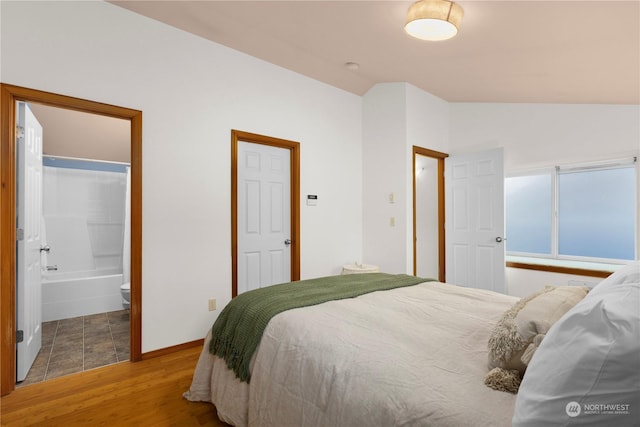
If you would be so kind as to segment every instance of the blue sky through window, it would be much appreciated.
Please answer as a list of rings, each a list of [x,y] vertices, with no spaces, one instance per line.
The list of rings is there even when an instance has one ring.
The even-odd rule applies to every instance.
[[[506,179],[505,183],[507,251],[551,255],[552,199],[551,174],[535,175],[512,177]]]
[[[566,171],[542,173],[533,175],[510,177],[505,180],[507,252],[546,256],[561,256],[624,260],[635,260],[637,178],[635,164],[622,167]],[[557,250],[553,246],[553,225],[555,208],[557,211]],[[557,191],[557,209],[554,203]]]
[[[635,169],[631,167],[564,173],[559,174],[558,217],[558,253],[563,255],[630,260],[634,259],[635,231],[635,212],[636,208],[635,189],[636,184]]]

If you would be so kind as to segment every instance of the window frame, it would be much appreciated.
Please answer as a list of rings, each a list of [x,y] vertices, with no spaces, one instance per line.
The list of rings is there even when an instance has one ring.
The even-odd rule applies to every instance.
[[[640,237],[638,232],[640,219],[640,197],[637,193],[640,188],[640,170],[637,156],[630,158],[597,162],[548,167],[527,170],[508,174],[506,178],[542,175],[550,176],[551,186],[551,249],[550,254],[535,253],[505,250],[508,259],[513,258],[523,259],[534,258],[536,262],[531,264],[538,264],[539,261],[546,260],[573,265],[580,263],[590,264],[623,265],[638,259]],[[633,232],[634,240],[634,252],[631,260],[623,259],[591,257],[559,254],[559,176],[563,173],[596,171],[600,170],[626,168],[631,166],[635,171],[635,197],[634,228]],[[508,216],[505,211],[505,222]]]

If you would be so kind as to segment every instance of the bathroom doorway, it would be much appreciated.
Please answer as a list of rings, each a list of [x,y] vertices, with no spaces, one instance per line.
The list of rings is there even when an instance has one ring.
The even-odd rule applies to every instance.
[[[444,213],[444,159],[448,157],[448,154],[413,145],[413,262],[413,274],[422,277],[437,278],[440,282],[445,282],[445,246]]]
[[[16,275],[16,260],[15,245],[20,233],[16,226],[16,192],[19,185],[14,157],[8,153],[16,153],[16,138],[21,131],[15,127],[19,102],[30,104],[34,109],[45,107],[56,113],[89,114],[95,118],[108,118],[124,122],[129,129],[125,132],[129,135],[127,151],[130,159],[130,191],[126,198],[130,205],[130,245],[121,240],[123,250],[129,247],[130,255],[114,253],[111,249],[119,244],[112,242],[96,245],[98,235],[105,234],[106,229],[120,227],[124,236],[124,221],[93,221],[93,229],[85,235],[93,234],[88,244],[92,252],[92,262],[105,272],[112,266],[126,259],[130,260],[130,297],[131,305],[128,322],[129,348],[128,358],[123,352],[120,357],[133,361],[141,360],[141,171],[141,112],[124,108],[9,85],[1,84],[2,104],[2,160],[0,164],[0,174],[2,178],[2,193],[0,199],[2,214],[0,233],[0,257],[2,261],[2,306],[0,312],[2,356],[0,362],[1,394],[5,395],[15,389],[16,375],[16,356],[15,347],[21,337],[16,328]],[[82,320],[82,330],[112,328],[123,332],[123,319],[116,310],[79,316]],[[100,163],[99,170],[106,164],[126,169],[126,161],[101,160],[97,162],[89,162],[78,168],[58,168],[49,163],[52,172],[64,171],[57,177],[59,181],[68,181],[69,170],[95,169],[95,164]],[[119,184],[109,186],[95,181],[85,186],[107,194],[126,180],[121,179]],[[95,160],[99,155],[74,154],[72,159],[51,158],[48,162],[77,161],[77,157],[87,160]],[[82,149],[87,149],[88,130],[72,132],[76,136],[85,136]],[[65,319],[59,319],[56,328],[58,334],[66,329],[59,324]],[[97,145],[102,148],[112,148],[113,143],[103,142]],[[47,264],[55,272],[56,263],[45,261],[45,271]],[[58,218],[58,222],[65,222],[69,218]],[[100,204],[93,198],[93,208]],[[49,327],[43,321],[41,330]],[[54,122],[63,123],[63,119],[57,118]],[[45,130],[45,140],[48,133],[54,130]],[[69,239],[74,237],[62,232]],[[120,297],[112,294],[120,303]],[[93,215],[94,220],[102,214]],[[45,245],[41,248],[47,254]],[[113,338],[111,345],[116,346]],[[67,135],[66,140],[72,139]]]
[[[17,265],[17,330],[22,331],[23,339],[18,340],[16,382],[21,386],[129,360],[129,302],[123,300],[121,286],[130,283],[130,121],[122,119],[54,107],[32,102],[17,102],[19,132],[17,164],[17,225],[24,235],[18,242]],[[34,245],[37,260],[27,269],[29,254],[19,248]],[[28,173],[33,166],[26,166],[31,155],[37,171]],[[41,277],[29,277],[33,273]]]

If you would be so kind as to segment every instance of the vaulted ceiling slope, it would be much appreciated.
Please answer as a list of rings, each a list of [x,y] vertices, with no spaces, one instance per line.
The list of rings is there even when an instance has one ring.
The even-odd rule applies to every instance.
[[[460,1],[464,14],[459,34],[452,39],[441,42],[426,42],[411,38],[403,30],[406,13],[412,2],[408,1],[111,1],[122,7],[361,96],[375,84],[386,82],[407,82],[449,102],[548,103],[591,104],[640,104],[640,1]],[[360,65],[354,71],[344,65],[350,61]]]

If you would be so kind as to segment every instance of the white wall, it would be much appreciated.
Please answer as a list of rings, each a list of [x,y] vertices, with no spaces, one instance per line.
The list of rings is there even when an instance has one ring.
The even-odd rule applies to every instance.
[[[405,87],[406,93],[406,121],[407,145],[409,153],[411,154],[413,145],[445,153],[449,151],[449,138],[450,106],[451,104],[412,85],[406,83]]]
[[[413,217],[413,176],[412,171],[413,165],[412,154],[414,145],[436,151],[447,153],[449,149],[449,103],[412,85],[406,85],[407,140],[405,149],[407,161],[406,194],[407,211],[406,216],[408,223],[406,238],[407,256],[407,273],[413,273],[413,229],[412,225]],[[432,277],[437,278],[438,274],[433,272],[438,270],[437,246],[437,221],[431,221],[431,251],[433,255],[431,273],[426,273],[421,277]],[[417,227],[420,234],[419,238],[430,231],[424,227]],[[423,247],[422,256],[429,256]],[[431,177],[437,181],[437,173]],[[437,191],[431,195],[437,198]],[[431,210],[432,214],[437,214],[436,210]],[[417,257],[421,256],[420,249]]]
[[[447,152],[448,142],[449,103],[406,83],[386,83],[376,85],[363,96],[363,171],[364,177],[363,200],[363,244],[364,262],[379,265],[382,271],[392,273],[413,273],[412,188],[412,146],[416,145],[438,151]],[[393,192],[394,202],[390,203],[389,197]],[[391,226],[391,218],[395,219],[395,226]]]
[[[405,244],[407,223],[406,218],[406,195],[405,191],[407,170],[405,155],[406,137],[406,85],[402,83],[377,84],[364,95],[363,102],[363,244],[364,262],[380,266],[381,271],[389,273],[405,273],[406,253]],[[393,192],[394,203],[388,199]],[[395,219],[395,226],[391,226],[391,218]]]
[[[584,105],[451,103],[451,154],[503,146],[505,150],[505,173],[541,167],[616,158],[640,153],[640,105]]]
[[[640,105],[582,105],[451,103],[450,140],[451,154],[467,152],[504,146],[506,174],[519,171],[549,166],[605,160],[640,154]],[[507,268],[506,277],[508,294],[523,296],[548,284],[566,285],[569,280],[583,280],[589,282],[599,282],[598,278],[584,277]]]
[[[506,281],[508,285],[508,294],[519,297],[525,297],[544,288],[546,286],[560,286],[575,285],[593,287],[603,279],[596,277],[590,277],[525,269],[513,268],[506,268]]]
[[[0,77],[1,82],[137,109],[143,111],[143,162],[142,351],[146,352],[202,338],[231,295],[230,212],[230,129],[237,129],[301,142],[301,195],[318,194],[318,207],[301,206],[301,274],[303,278],[337,273],[343,263],[362,258],[362,102],[361,98],[104,2],[1,2],[1,62]],[[218,312],[208,312],[207,299],[218,298]]]

